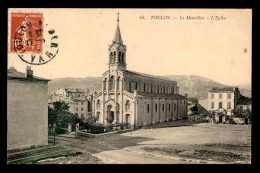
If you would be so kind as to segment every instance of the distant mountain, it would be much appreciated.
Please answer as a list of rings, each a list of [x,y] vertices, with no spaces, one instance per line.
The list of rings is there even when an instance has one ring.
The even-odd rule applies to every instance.
[[[177,82],[179,87],[179,93],[183,95],[188,94],[188,97],[195,97],[201,99],[207,98],[207,92],[214,87],[229,87],[226,85],[224,85],[204,77],[193,75],[169,75],[165,76],[159,76],[168,79],[173,80]],[[91,93],[95,91],[99,92],[100,90],[101,92],[102,84],[102,77],[88,77],[84,78],[61,78],[53,79],[49,82],[48,93],[50,94],[54,92],[56,90],[60,88],[87,88],[89,89]],[[249,97],[251,97],[251,90],[245,89],[243,89],[243,95]],[[241,87],[240,90],[241,92]]]

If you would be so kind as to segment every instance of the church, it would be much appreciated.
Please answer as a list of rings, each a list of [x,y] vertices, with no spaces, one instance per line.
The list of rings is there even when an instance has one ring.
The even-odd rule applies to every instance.
[[[127,70],[126,65],[126,45],[123,44],[119,26],[119,15],[117,18],[117,25],[115,34],[111,45],[109,45],[108,52],[108,70],[103,73],[102,91],[94,95],[92,107],[93,114],[97,117],[100,123],[109,124],[128,123],[136,127],[162,122],[180,119],[187,116],[187,95],[183,96],[179,94],[179,87],[177,86],[177,82],[159,77]]]

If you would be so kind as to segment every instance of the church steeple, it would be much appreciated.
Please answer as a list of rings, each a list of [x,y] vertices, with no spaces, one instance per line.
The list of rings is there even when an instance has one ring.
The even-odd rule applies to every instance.
[[[117,18],[117,24],[116,31],[114,36],[113,43],[123,44],[123,43],[120,31],[119,24],[119,13],[117,13],[118,17]]]
[[[109,45],[109,69],[120,70],[126,70],[126,47],[123,43],[119,26],[119,13],[117,13],[117,25],[115,33],[114,38],[111,45]]]

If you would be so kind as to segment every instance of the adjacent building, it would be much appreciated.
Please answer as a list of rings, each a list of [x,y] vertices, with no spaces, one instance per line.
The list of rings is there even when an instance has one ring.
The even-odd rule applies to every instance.
[[[65,95],[63,94],[58,93],[60,92],[55,92],[49,96],[48,101],[48,106],[52,108],[54,108],[54,107],[53,103],[58,101],[62,101],[66,103],[66,105],[67,103],[69,107],[69,111],[72,113],[75,113],[75,107],[76,103],[69,97],[66,97],[66,93]]]
[[[179,89],[176,81],[173,81],[155,76],[127,70],[126,57],[126,45],[123,44],[119,26],[119,18],[118,20],[115,35],[111,45],[109,45],[108,52],[108,70],[103,73],[102,91],[94,95],[92,109],[94,114],[102,124],[113,123],[113,124],[120,123],[130,123],[131,125],[140,126],[160,122],[181,118],[187,116],[187,98],[179,94]]]
[[[32,146],[44,145],[48,145],[48,82],[50,80],[34,76],[31,67],[27,66],[26,73],[18,72],[14,67],[10,67],[7,71],[7,150],[24,148]]]
[[[68,104],[70,113],[71,112],[74,113],[80,117],[87,118],[90,114],[91,116],[91,98],[88,89],[74,88],[61,88],[57,90],[52,94],[51,94],[48,100],[48,103],[50,107],[53,107],[53,102],[58,101],[63,101]]]
[[[233,87],[219,88],[216,87],[212,88],[208,93],[208,111],[218,111],[223,112],[221,111],[226,111],[227,115],[231,115],[232,112],[235,108],[239,102],[240,96],[240,92],[238,88],[237,87]]]
[[[236,106],[237,110],[239,108],[244,110],[248,110],[247,109],[251,111],[252,109],[252,99],[248,97],[246,97],[242,95],[240,95],[240,98],[238,104]]]

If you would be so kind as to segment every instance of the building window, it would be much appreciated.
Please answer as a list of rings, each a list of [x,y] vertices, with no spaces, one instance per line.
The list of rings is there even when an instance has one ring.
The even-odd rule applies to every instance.
[[[84,107],[81,107],[81,111],[84,111]]]
[[[116,54],[115,50],[114,52],[113,63],[115,62]]]
[[[165,87],[164,85],[163,93],[165,93]]]
[[[157,87],[157,93],[159,93],[159,84]]]
[[[117,89],[119,89],[119,87],[120,77],[118,77],[117,82]]]
[[[155,104],[155,112],[157,112],[157,104]]]
[[[214,109],[214,102],[211,102],[211,108]]]
[[[214,94],[211,94],[211,99],[214,99]]]
[[[100,116],[100,112],[97,112],[96,117],[98,120]]]
[[[138,88],[138,84],[139,83],[135,82],[135,90],[139,89]]]
[[[78,107],[76,107],[76,111],[78,111]]]
[[[97,100],[97,101],[96,105],[98,110],[100,107],[100,100]]]
[[[121,52],[119,52],[119,61],[121,64]]]
[[[84,102],[81,102],[81,105],[84,105]]]
[[[110,56],[110,63],[112,63],[113,59],[113,53],[111,51]]]
[[[110,90],[114,90],[115,86],[115,81],[114,76],[111,76],[110,81]]]
[[[149,104],[147,104],[147,111],[149,114]]]
[[[123,60],[121,60],[124,65],[124,53],[122,53],[121,59]]]
[[[230,99],[231,99],[231,94],[227,94],[227,98]]]
[[[131,101],[127,100],[125,106],[125,110],[128,111],[130,110],[130,102]]]
[[[162,104],[162,110],[164,113],[164,104]]]
[[[151,93],[153,93],[153,85],[151,83]]]
[[[176,111],[176,104],[174,104],[174,111]]]
[[[129,81],[129,91],[130,93],[132,89],[131,86],[131,81]]]
[[[169,112],[170,110],[170,103],[169,105]]]
[[[227,109],[231,109],[231,102],[227,102]]]
[[[146,92],[146,86],[144,82],[143,88],[143,92]]]
[[[76,102],[76,105],[78,105],[78,102]]]
[[[219,94],[219,99],[222,99],[222,94]]]
[[[106,90],[106,80],[108,79],[105,78],[103,86],[104,86],[104,90]]]
[[[222,102],[219,102],[219,109],[223,108],[222,107]]]

